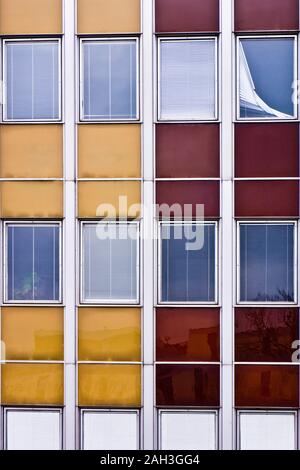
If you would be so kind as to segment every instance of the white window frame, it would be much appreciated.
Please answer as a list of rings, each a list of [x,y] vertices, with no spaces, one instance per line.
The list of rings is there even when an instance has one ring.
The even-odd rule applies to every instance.
[[[140,42],[139,37],[136,36],[132,37],[128,36],[108,37],[101,37],[93,36],[95,37],[80,38],[80,42],[79,47],[80,51],[79,66],[79,103],[80,101],[79,110],[79,118],[80,122],[93,123],[101,122],[110,123],[126,122],[135,123],[139,122],[141,113],[140,106]],[[136,117],[131,119],[125,118],[100,119],[96,117],[93,119],[88,119],[84,117],[84,62],[83,43],[91,42],[100,43],[100,42],[110,44],[113,42],[131,42],[135,40],[136,46]]]
[[[176,413],[177,414],[197,414],[201,415],[202,414],[206,415],[209,414],[214,415],[215,421],[215,441],[216,445],[215,450],[218,450],[220,445],[219,440],[219,413],[217,410],[207,409],[185,409],[168,408],[166,409],[159,409],[158,412],[158,449],[162,451],[162,437],[163,433],[162,428],[162,415],[170,413],[172,414]]]
[[[140,265],[141,261],[141,229],[139,221],[100,221],[91,220],[89,221],[80,221],[80,255],[79,253],[80,260],[80,304],[85,305],[117,305],[115,306],[124,305],[140,305],[141,293]],[[136,247],[136,254],[137,258],[136,269],[136,283],[137,295],[136,299],[132,300],[124,299],[112,299],[114,300],[106,299],[102,299],[88,300],[84,299],[84,258],[83,235],[84,226],[89,225],[94,225],[96,226],[100,224],[104,226],[109,225],[115,226],[116,225],[135,225],[137,230]]]
[[[237,223],[236,263],[236,280],[237,292],[236,299],[237,305],[244,306],[289,306],[294,306],[298,305],[298,225],[297,221],[293,220],[238,220]],[[290,302],[285,302],[281,301],[277,302],[265,301],[266,302],[260,301],[256,302],[252,301],[240,301],[240,278],[241,274],[240,263],[240,229],[241,225],[284,225],[282,226],[290,225],[294,225],[294,260],[293,264],[294,270],[294,301]]]
[[[93,413],[94,414],[103,414],[108,413],[136,415],[137,425],[137,440],[136,444],[138,451],[141,447],[141,421],[140,410],[134,409],[121,409],[115,408],[111,409],[109,408],[105,409],[101,408],[81,408],[80,411],[80,449],[84,451],[84,417],[85,413],[89,414]]]
[[[236,425],[237,433],[236,437],[237,443],[237,450],[241,450],[241,433],[240,416],[243,415],[285,415],[289,414],[294,416],[295,441],[295,450],[299,449],[298,448],[298,412],[294,410],[278,410],[274,409],[264,410],[251,410],[246,409],[242,410],[237,410],[236,415]]]
[[[57,37],[35,38],[31,37],[22,39],[18,38],[2,39],[2,81],[3,85],[2,96],[2,122],[17,123],[27,122],[32,123],[53,123],[62,122],[62,107],[63,97],[62,70],[63,66],[62,61],[62,42],[61,38]],[[58,43],[58,57],[59,61],[58,74],[58,107],[59,115],[57,119],[8,119],[7,116],[7,102],[6,89],[7,91],[6,74],[7,52],[6,45],[10,43],[31,43],[31,42],[54,43]]]
[[[294,40],[294,83],[297,83],[299,74],[298,73],[298,37],[292,34],[286,35],[280,34],[282,35],[238,35],[236,38],[236,117],[237,121],[248,122],[246,121],[257,122],[293,122],[299,120],[299,107],[296,99],[294,103],[294,117],[288,119],[284,119],[273,117],[264,117],[252,117],[254,118],[247,117],[245,118],[240,116],[240,48],[241,40],[246,39],[282,39],[289,38]],[[291,97],[292,99],[293,90],[291,90]],[[297,87],[295,91],[297,94]]]
[[[26,408],[24,407],[5,407],[3,411],[4,419],[3,418],[4,440],[4,450],[7,450],[7,416],[8,412],[12,412],[11,411],[20,413],[23,412],[40,413],[38,412],[49,413],[58,413],[59,415],[60,426],[59,430],[60,450],[63,450],[63,410],[60,408],[47,408],[37,407],[39,408],[31,407]]]
[[[201,122],[218,122],[219,118],[219,106],[218,102],[219,94],[219,61],[218,40],[217,36],[191,36],[174,36],[158,37],[157,44],[157,112],[157,118],[159,122],[181,122],[185,123],[192,122],[190,123]],[[179,116],[175,119],[163,118],[161,115],[161,42],[178,42],[191,41],[194,40],[209,40],[215,42],[215,114],[214,118],[207,118],[203,119],[199,118],[190,119],[186,119]]]
[[[61,304],[62,302],[63,269],[63,225],[61,221],[16,221],[12,220],[10,221],[4,221],[3,240],[3,304],[12,304],[16,305],[25,304],[31,305],[30,304],[44,305],[51,304]],[[59,300],[8,300],[8,243],[7,230],[9,226],[22,227],[53,227],[55,226],[59,228]]]
[[[181,221],[183,222],[176,221],[172,221],[162,220],[159,221],[158,234],[158,243],[157,270],[158,274],[157,285],[157,302],[159,305],[182,306],[192,305],[207,306],[205,305],[213,306],[217,306],[219,301],[219,243],[218,222],[214,221],[202,221],[204,222],[196,221]],[[207,225],[214,226],[215,238],[215,289],[214,300],[210,302],[208,301],[204,302],[198,301],[163,301],[162,298],[162,226],[179,226],[190,225],[192,226],[197,225],[203,226]]]

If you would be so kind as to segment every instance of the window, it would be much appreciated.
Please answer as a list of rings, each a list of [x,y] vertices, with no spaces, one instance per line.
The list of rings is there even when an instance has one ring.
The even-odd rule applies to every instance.
[[[100,121],[127,120],[136,120],[139,118],[138,111],[138,43],[137,39],[123,39],[97,40],[82,40],[81,46],[82,50],[81,79],[81,101],[82,105],[81,116],[82,120]]]
[[[35,410],[5,409],[5,450],[62,450],[62,414],[61,410]]]
[[[160,426],[159,433],[159,448],[162,450],[216,450],[218,445],[217,432],[217,413],[213,411],[161,411],[159,415],[160,419],[159,426]]]
[[[238,268],[239,272],[239,302],[258,303],[291,303],[296,302],[296,291],[295,287],[296,277],[295,235],[296,229],[295,223],[239,223],[239,264]]]
[[[6,283],[5,294],[7,302],[60,302],[60,223],[46,224],[23,224],[7,223],[5,229],[6,247],[5,281]]]
[[[216,223],[172,223],[162,222],[160,233],[161,238],[160,247],[160,301],[171,303],[213,303],[217,302],[216,288],[217,284],[216,279],[217,274],[216,263],[217,242],[216,231]]]
[[[293,412],[271,412],[248,412],[239,412],[238,415],[239,439],[238,446],[240,450],[297,450],[297,413]]]
[[[293,119],[297,118],[297,106],[296,99],[293,101],[293,87],[296,82],[297,78],[296,70],[297,66],[297,56],[296,37],[292,36],[282,37],[246,37],[238,39],[238,118],[243,119]]]
[[[4,40],[4,64],[3,68],[4,72],[4,120],[9,121],[56,121],[61,119],[61,112],[60,83],[61,79],[60,64],[60,40]]]
[[[160,39],[159,42],[159,119],[164,120],[215,120],[217,117],[217,102],[216,98],[217,92],[217,38],[189,39],[183,38],[181,39]]]
[[[111,411],[83,410],[81,414],[81,448],[84,450],[139,450],[139,415],[138,411]]]
[[[82,301],[96,303],[138,303],[139,299],[139,246],[138,242],[139,234],[139,224],[135,223],[82,223]]]

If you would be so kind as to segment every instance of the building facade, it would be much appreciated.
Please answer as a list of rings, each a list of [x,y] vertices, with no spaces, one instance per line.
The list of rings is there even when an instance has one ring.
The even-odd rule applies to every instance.
[[[0,0],[2,100],[1,105],[0,142],[1,292],[1,415],[0,448],[7,449],[299,449],[299,233],[299,125],[298,84],[299,0]]]

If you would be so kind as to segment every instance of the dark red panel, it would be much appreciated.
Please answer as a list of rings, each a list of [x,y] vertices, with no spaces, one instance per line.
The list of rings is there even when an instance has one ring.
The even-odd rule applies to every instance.
[[[271,366],[241,365],[235,367],[235,376],[236,384],[235,388],[236,398],[236,407],[299,407],[299,368],[297,365],[293,366]]]
[[[206,218],[215,218],[219,217],[219,181],[173,181],[161,182],[161,181],[157,183],[157,188],[156,201],[158,205],[166,204],[167,206],[171,206],[174,204],[179,204],[183,210],[185,205],[192,205],[192,215],[196,217],[196,205],[204,204],[204,214]],[[160,216],[169,217],[168,209],[165,206],[160,212]]]
[[[219,406],[220,400],[220,371],[218,365],[156,365],[156,406],[193,406],[214,407]]]
[[[235,177],[299,177],[299,125],[296,123],[262,123],[256,124],[235,124]]]
[[[235,361],[240,362],[291,362],[293,353],[292,344],[299,336],[299,310],[295,308],[237,308],[235,311]]]
[[[235,184],[235,216],[240,217],[298,217],[299,211],[299,186],[297,181],[272,181],[237,181]]]
[[[217,32],[219,29],[219,0],[155,0],[155,12],[156,32],[200,32],[204,31],[211,32]]]
[[[158,124],[156,127],[156,157],[157,177],[164,178],[211,177],[219,177],[220,172],[219,151],[220,146],[219,137],[219,124]]]
[[[163,362],[170,361],[178,361],[187,362],[192,361],[207,362],[212,361],[217,363],[220,359],[220,316],[219,309],[209,308],[158,308],[156,312],[156,359]]]
[[[299,26],[299,0],[235,0],[235,31],[275,31],[298,30]]]

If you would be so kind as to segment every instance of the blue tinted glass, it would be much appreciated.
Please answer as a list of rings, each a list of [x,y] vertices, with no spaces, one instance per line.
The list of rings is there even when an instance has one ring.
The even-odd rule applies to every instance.
[[[162,301],[177,302],[215,302],[215,229],[214,225],[197,225],[184,226],[184,233],[182,226],[169,226],[163,225],[162,232]],[[195,239],[195,245],[193,250],[192,235],[193,233],[198,235]],[[200,246],[196,241],[197,238],[202,240]]]
[[[290,302],[294,300],[294,225],[250,225],[242,224],[240,227],[240,301],[249,302]]]

